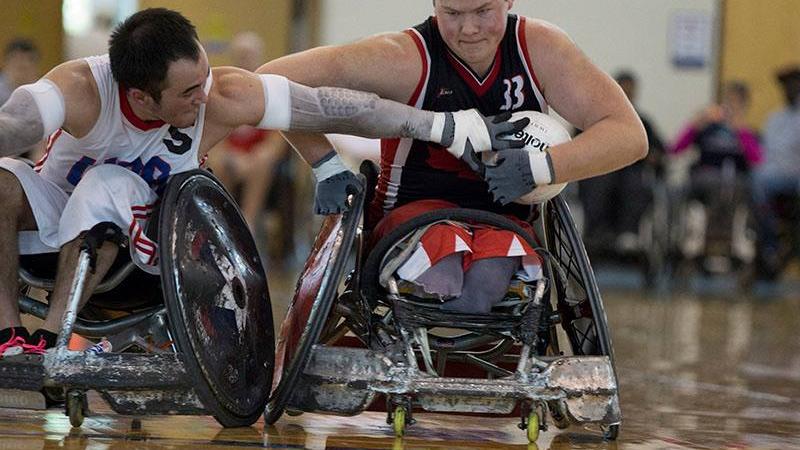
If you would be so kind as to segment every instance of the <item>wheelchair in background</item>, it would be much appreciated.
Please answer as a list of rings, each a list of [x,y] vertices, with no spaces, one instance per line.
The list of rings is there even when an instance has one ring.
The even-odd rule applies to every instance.
[[[617,439],[621,416],[612,345],[602,301],[590,264],[566,203],[559,196],[534,208],[531,218],[538,235],[533,237],[508,218],[484,211],[451,208],[427,213],[397,227],[367,252],[365,245],[369,231],[362,226],[365,196],[374,190],[374,182],[364,182],[368,188],[350,199],[349,209],[342,215],[326,217],[298,283],[294,298],[282,325],[277,342],[273,390],[264,415],[267,425],[276,422],[283,413],[322,412],[353,416],[369,408],[384,406],[396,436],[403,436],[417,410],[518,416],[529,440],[533,443],[551,418],[558,428],[587,423],[599,424],[607,440]],[[444,222],[475,223],[512,230],[524,238],[543,258],[543,278],[529,282],[513,280],[505,299],[486,315],[447,312],[399,288],[397,275],[385,263],[407,246],[407,238],[428,225]],[[362,170],[372,181],[376,176],[370,165],[362,165]]]
[[[158,249],[161,276],[151,276],[136,268],[127,251],[122,251],[106,277],[95,290],[86,307],[76,311],[88,271],[92,270],[94,253],[105,241],[127,244],[119,227],[106,222],[94,227],[85,236],[57,347],[42,355],[21,355],[0,360],[0,388],[23,389],[38,395],[40,390],[63,395],[71,425],[80,427],[87,412],[86,390],[97,390],[116,413],[132,415],[167,414],[211,414],[225,427],[252,425],[263,413],[272,381],[274,358],[273,322],[266,277],[253,239],[233,200],[215,178],[201,169],[173,175],[163,195],[159,212],[150,222],[157,223]],[[19,302],[21,312],[44,319],[48,308],[46,299],[52,289],[56,255],[23,256],[20,269],[21,287]],[[69,350],[67,345],[73,332],[90,340],[107,339],[113,351],[95,354]],[[46,292],[43,300],[36,292]]]
[[[756,233],[750,198],[749,179],[742,168],[744,163],[740,155],[724,158],[719,168],[697,168],[693,171],[689,185],[679,196],[675,208],[675,220],[671,237],[674,263],[678,272],[686,274],[696,270],[705,275],[735,274],[743,284],[752,272],[756,256]]]

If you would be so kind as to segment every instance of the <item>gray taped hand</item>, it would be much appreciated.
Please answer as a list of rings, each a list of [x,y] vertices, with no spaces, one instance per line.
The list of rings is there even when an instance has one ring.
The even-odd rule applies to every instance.
[[[315,201],[314,210],[315,214],[326,215],[342,213],[347,207],[346,203],[348,195],[355,195],[361,192],[363,186],[355,175],[351,171],[347,170],[335,174],[317,183],[315,189]]]
[[[484,177],[489,186],[489,191],[495,201],[505,205],[532,191],[536,186],[530,163],[530,153],[525,150],[515,149],[509,149],[500,154],[496,166],[486,166]]]
[[[489,117],[485,117],[475,110],[469,111],[480,118],[476,123],[480,124],[481,119],[486,129],[489,138],[488,147],[484,146],[476,148],[471,137],[463,139],[463,149],[448,149],[452,154],[456,155],[474,171],[482,175],[484,171],[484,165],[478,153],[491,150],[504,150],[516,148],[522,148],[525,144],[523,140],[511,138],[514,134],[524,129],[530,122],[530,118],[524,118],[513,122],[509,121],[511,113],[505,113]],[[453,113],[448,112],[445,117],[444,136],[443,145],[447,147],[454,144],[457,124]],[[468,125],[462,121],[459,126]]]

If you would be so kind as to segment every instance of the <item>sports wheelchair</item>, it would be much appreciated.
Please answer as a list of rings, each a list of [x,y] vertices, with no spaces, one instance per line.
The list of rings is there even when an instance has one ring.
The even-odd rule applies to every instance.
[[[43,355],[21,355],[0,360],[0,388],[23,389],[38,395],[40,390],[62,396],[71,425],[80,427],[87,412],[86,390],[97,390],[117,413],[132,415],[161,414],[211,414],[225,427],[252,425],[263,413],[272,381],[274,357],[274,331],[266,277],[250,233],[235,204],[218,181],[201,169],[174,175],[161,198],[160,211],[149,223],[158,223],[160,278],[136,269],[127,252],[123,251],[81,312],[76,310],[88,272],[92,269],[96,249],[107,240],[126,245],[120,229],[111,223],[101,223],[85,235],[57,346]],[[36,289],[52,290],[54,271],[53,254],[22,258],[20,273],[22,287],[19,302],[21,311],[44,319],[49,305],[33,297]],[[93,354],[67,349],[72,332],[94,341],[105,337],[112,345],[112,352]]]
[[[693,268],[699,269],[701,273],[711,275],[731,273],[737,274],[741,283],[751,274],[756,255],[756,233],[750,198],[749,181],[743,167],[746,163],[737,155],[725,158],[719,168],[705,170],[701,168],[694,172],[689,186],[676,202],[675,213],[676,220],[671,237],[672,254],[676,270],[685,272]]]
[[[617,439],[621,416],[612,346],[602,302],[590,264],[565,202],[559,197],[536,207],[534,225],[545,239],[543,244],[506,217],[484,211],[449,209],[424,214],[402,225],[376,243],[369,253],[365,249],[368,232],[361,224],[366,195],[374,184],[361,177],[368,188],[351,198],[348,211],[325,219],[297,285],[294,298],[278,336],[273,390],[264,415],[266,424],[273,424],[285,413],[319,412],[354,415],[385,402],[388,422],[400,438],[417,410],[488,414],[517,415],[531,443],[547,425],[548,415],[559,429],[574,423],[599,423],[607,439]],[[444,311],[411,295],[403,293],[392,270],[384,266],[391,256],[403,251],[406,237],[429,225],[444,221],[480,223],[516,231],[545,258],[543,279],[528,284],[518,280],[510,286],[508,297],[485,316]],[[374,180],[376,170],[365,164],[361,170]]]

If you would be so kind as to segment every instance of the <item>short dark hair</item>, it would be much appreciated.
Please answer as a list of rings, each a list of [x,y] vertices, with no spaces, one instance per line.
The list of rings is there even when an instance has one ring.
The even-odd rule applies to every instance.
[[[749,87],[745,82],[737,80],[726,82],[724,90],[727,92],[731,92],[737,95],[747,104],[750,100],[750,91]]]
[[[39,57],[39,51],[37,47],[33,41],[29,39],[25,38],[17,38],[10,41],[6,46],[3,54],[4,58],[8,58],[12,53],[28,53],[32,55],[37,58]]]
[[[632,71],[628,70],[620,70],[614,77],[615,81],[619,84],[625,82],[629,82],[637,85],[637,77]]]
[[[200,55],[197,33],[190,21],[178,12],[162,8],[150,8],[138,12],[127,19],[114,29],[109,40],[109,53],[111,68],[114,79],[124,87],[141,89],[151,95],[159,103],[170,63],[185,58],[197,61]]]

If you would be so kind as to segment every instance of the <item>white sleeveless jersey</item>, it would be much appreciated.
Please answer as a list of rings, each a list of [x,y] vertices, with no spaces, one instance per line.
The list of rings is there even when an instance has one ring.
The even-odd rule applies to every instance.
[[[55,183],[67,192],[71,192],[89,168],[101,164],[115,164],[126,168],[137,174],[158,193],[170,175],[190,170],[199,167],[198,152],[203,130],[206,108],[205,103],[200,106],[198,116],[193,126],[178,129],[160,121],[144,121],[135,116],[122,89],[112,76],[108,54],[86,58],[99,90],[101,109],[98,119],[91,131],[83,138],[77,139],[63,130],[58,130],[49,137],[45,154],[34,168],[41,176]],[[213,80],[209,74],[203,90],[208,94]]]

